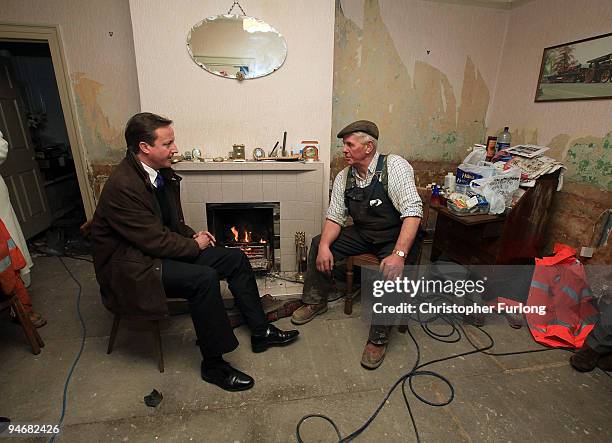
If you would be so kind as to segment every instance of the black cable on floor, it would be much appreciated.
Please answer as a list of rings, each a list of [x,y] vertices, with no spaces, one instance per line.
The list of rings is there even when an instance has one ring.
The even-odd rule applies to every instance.
[[[516,355],[554,350],[558,348],[550,348],[500,353],[486,352],[494,347],[495,342],[492,336],[480,326],[472,326],[486,336],[488,343],[485,347],[478,347],[469,336],[458,318],[444,315],[435,315],[425,320],[421,320],[420,315],[416,318],[410,317],[412,321],[418,323],[426,334],[435,340],[447,343],[456,343],[464,336],[474,349],[463,353],[455,354],[442,358],[436,359],[420,364],[421,354],[420,345],[408,327],[407,331],[416,348],[416,360],[411,370],[398,378],[393,384],[370,417],[361,426],[346,437],[342,437],[339,429],[332,419],[322,414],[310,414],[302,417],[296,426],[296,438],[299,443],[304,443],[300,431],[302,424],[310,419],[317,418],[326,420],[334,429],[338,437],[338,443],[350,442],[360,435],[372,423],[397,387],[401,385],[402,394],[417,442],[421,441],[416,422],[408,398],[406,390],[406,383],[408,383],[411,393],[421,402],[433,407],[444,407],[453,401],[455,394],[454,386],[446,377],[434,371],[422,369],[428,366],[445,361],[478,353],[494,356],[501,356]],[[431,401],[418,394],[413,385],[414,377],[425,376],[436,378],[448,386],[450,393],[448,398],[440,402]],[[440,333],[433,330],[428,325],[439,318],[452,328],[449,333]]]
[[[61,429],[65,416],[67,401],[67,396],[68,388],[71,378],[84,350],[86,335],[86,326],[81,312],[80,303],[82,292],[82,287],[80,283],[67,266],[62,257],[57,257],[62,264],[71,278],[72,278],[78,287],[78,291],[76,303],[77,312],[81,328],[81,341],[79,350],[71,366],[64,384],[63,393],[62,408],[58,425],[61,433]],[[58,434],[54,434],[49,440],[48,443],[53,443]]]
[[[34,244],[28,244],[28,249],[34,251],[40,257],[65,257],[69,258],[88,262],[93,263],[93,260],[84,256],[80,255],[76,255],[63,253],[54,254],[47,251],[42,250]]]

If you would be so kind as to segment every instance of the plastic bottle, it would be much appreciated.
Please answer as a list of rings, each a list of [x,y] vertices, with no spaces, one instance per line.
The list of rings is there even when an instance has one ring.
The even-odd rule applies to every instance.
[[[508,148],[510,147],[511,139],[511,135],[509,131],[509,127],[505,127],[503,132],[500,136],[497,141],[497,151]]]
[[[432,188],[431,205],[435,206],[439,206],[440,204],[440,190],[437,184],[434,182],[432,186]]]
[[[452,172],[450,172],[445,176],[444,181],[444,186],[448,191],[453,192],[455,189],[456,182],[456,178]]]

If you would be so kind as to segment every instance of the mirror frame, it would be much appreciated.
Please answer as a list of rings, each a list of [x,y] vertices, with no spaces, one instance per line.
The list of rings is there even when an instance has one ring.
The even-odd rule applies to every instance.
[[[275,28],[265,21],[258,18],[244,15],[228,14],[219,14],[217,15],[209,16],[201,20],[190,28],[187,37],[187,42],[186,44],[188,53],[192,61],[207,72],[222,78],[242,80],[249,79],[255,79],[267,76],[275,72],[283,66],[288,56],[288,47],[286,38]],[[220,72],[209,69],[206,65],[196,59],[194,55],[190,44],[192,35],[195,30],[207,22],[211,22],[221,17],[228,18],[245,18],[252,19],[265,24],[270,27],[271,31],[275,32],[277,36],[282,39],[284,51],[284,56],[281,63],[275,68],[270,71],[260,75],[255,76],[223,75]]]

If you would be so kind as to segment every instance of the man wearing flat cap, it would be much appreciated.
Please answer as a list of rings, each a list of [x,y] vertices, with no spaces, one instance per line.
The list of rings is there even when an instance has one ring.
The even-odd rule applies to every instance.
[[[321,234],[313,238],[309,256],[302,300],[305,304],[293,313],[292,322],[299,325],[311,321],[314,317],[327,311],[327,299],[333,288],[332,272],[336,263],[350,256],[365,253],[374,253],[381,262],[380,268],[386,280],[400,277],[404,264],[415,264],[418,248],[414,247],[422,215],[422,203],[415,186],[413,169],[405,159],[397,155],[382,155],[377,152],[379,132],[377,125],[371,121],[362,120],[351,123],[336,135],[343,140],[343,154],[348,165],[335,178],[329,207]],[[373,325],[362,356],[361,365],[369,369],[376,369],[382,362],[385,354],[390,327]],[[346,226],[349,214],[353,220],[354,225]]]

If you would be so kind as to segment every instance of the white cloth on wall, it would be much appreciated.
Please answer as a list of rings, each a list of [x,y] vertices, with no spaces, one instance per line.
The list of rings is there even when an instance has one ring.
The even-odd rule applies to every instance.
[[[21,251],[26,261],[26,267],[20,270],[21,277],[26,287],[30,285],[30,268],[34,266],[21,228],[18,219],[10,201],[8,189],[4,180],[0,174],[0,217],[6,226],[12,238]],[[4,138],[0,130],[0,166],[4,163],[8,155],[8,143]]]

